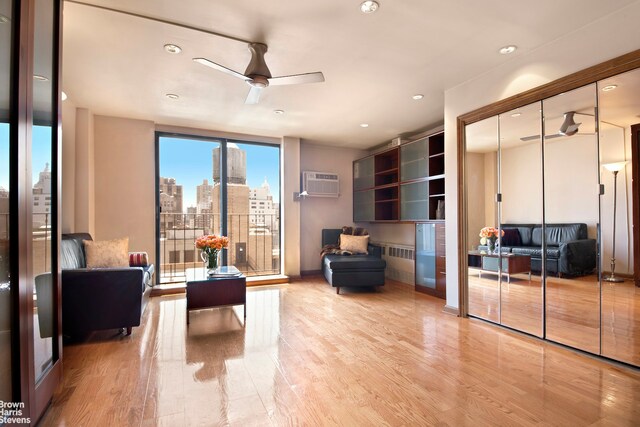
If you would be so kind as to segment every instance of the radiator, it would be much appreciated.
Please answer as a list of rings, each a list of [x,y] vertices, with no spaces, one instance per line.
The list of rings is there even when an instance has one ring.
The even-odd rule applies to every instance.
[[[385,242],[377,242],[373,241],[371,243],[382,247],[382,256],[387,264],[385,273],[385,277],[411,285],[415,285],[415,250],[414,246]]]

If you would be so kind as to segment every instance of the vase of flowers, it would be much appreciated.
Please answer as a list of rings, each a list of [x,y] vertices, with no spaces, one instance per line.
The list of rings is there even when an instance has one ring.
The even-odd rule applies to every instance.
[[[201,257],[204,263],[208,275],[213,275],[219,264],[219,255],[222,249],[226,249],[229,244],[229,240],[227,236],[205,235],[198,238],[195,242],[195,247],[201,250]]]
[[[496,244],[498,237],[504,235],[504,231],[500,232],[499,228],[493,227],[485,227],[480,230],[481,244],[487,244],[490,252],[494,252]]]

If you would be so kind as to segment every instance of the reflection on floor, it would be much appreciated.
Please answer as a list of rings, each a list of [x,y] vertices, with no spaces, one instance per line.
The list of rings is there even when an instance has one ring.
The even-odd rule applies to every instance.
[[[380,292],[344,288],[340,296],[318,276],[285,286],[248,290],[246,328],[230,308],[195,311],[187,328],[184,295],[153,298],[144,315],[143,324],[129,337],[115,335],[115,331],[94,335],[89,341],[64,348],[64,382],[56,392],[42,425],[141,426],[228,425],[439,425],[443,426],[548,425],[631,425],[640,423],[640,372],[623,369],[520,334],[513,333],[474,319],[463,319],[443,313],[443,301],[416,292],[407,285],[388,283]]]
[[[640,288],[635,286],[632,280],[626,280],[622,283],[613,283],[603,282],[601,291],[595,274],[572,278],[549,277],[547,281],[546,310],[547,338],[571,346],[598,354],[600,350],[600,332],[602,332],[602,355],[624,362],[640,365]],[[502,324],[538,336],[542,336],[542,289],[539,276],[533,275],[530,282],[526,274],[512,276],[511,283],[502,282]],[[472,268],[469,272],[469,314],[500,323],[499,301],[501,297],[497,275],[483,275],[480,279],[476,270]],[[600,301],[602,301],[602,318],[600,319]]]

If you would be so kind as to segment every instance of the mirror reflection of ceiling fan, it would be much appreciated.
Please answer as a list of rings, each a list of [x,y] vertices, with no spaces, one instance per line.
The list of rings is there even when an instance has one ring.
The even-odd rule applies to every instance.
[[[311,83],[324,82],[325,80],[322,72],[316,72],[290,75],[286,76],[272,77],[271,73],[265,61],[264,56],[268,49],[267,45],[260,43],[249,43],[248,48],[251,53],[251,60],[247,68],[243,74],[228,68],[202,57],[193,58],[193,61],[243,80],[252,87],[251,88],[244,104],[257,104],[259,101],[261,90],[272,85],[289,85]]]
[[[593,135],[596,133],[579,133],[579,128],[582,123],[576,123],[574,117],[575,114],[582,115],[593,116],[589,114],[582,113],[578,113],[574,111],[571,111],[564,113],[564,119],[557,133],[553,134],[549,134],[545,135],[545,139],[549,139],[561,137],[568,137],[576,135]],[[520,140],[523,141],[529,141],[533,140],[540,139],[540,135],[530,135],[532,136],[521,137]]]

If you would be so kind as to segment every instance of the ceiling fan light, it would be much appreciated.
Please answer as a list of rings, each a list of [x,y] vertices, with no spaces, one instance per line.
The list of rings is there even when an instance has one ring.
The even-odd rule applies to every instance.
[[[361,12],[367,14],[374,13],[379,7],[379,3],[375,1],[374,1],[369,0],[365,1],[360,4],[360,8]]]
[[[575,112],[571,111],[564,114],[564,120],[558,132],[560,135],[569,136],[575,135],[578,131],[581,123],[576,123],[574,119]]]
[[[253,76],[250,80],[247,80],[247,82],[250,86],[258,88],[265,88],[269,86],[269,82],[267,78],[263,76],[255,75],[257,76]]]

